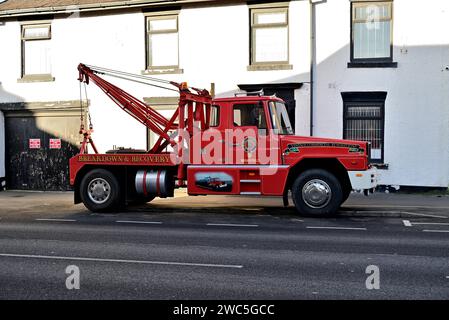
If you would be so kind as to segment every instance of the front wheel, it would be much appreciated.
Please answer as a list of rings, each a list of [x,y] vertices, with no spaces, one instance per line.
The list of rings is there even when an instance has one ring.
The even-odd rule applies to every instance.
[[[81,200],[88,209],[93,212],[107,212],[116,210],[120,203],[120,186],[118,180],[110,171],[103,169],[94,169],[86,174],[83,178],[80,184],[80,192]]]
[[[337,178],[331,172],[321,169],[311,169],[303,172],[297,177],[292,186],[292,195],[295,206],[297,210],[301,215],[318,217],[335,215],[337,212],[343,200],[343,193],[341,184]]]

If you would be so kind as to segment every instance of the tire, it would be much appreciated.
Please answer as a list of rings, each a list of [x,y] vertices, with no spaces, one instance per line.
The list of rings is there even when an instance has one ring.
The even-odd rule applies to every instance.
[[[305,216],[318,217],[328,217],[336,214],[343,200],[343,192],[341,184],[337,178],[331,173],[322,169],[311,169],[303,172],[297,177],[292,186],[292,198],[298,213]]]
[[[109,212],[117,210],[120,206],[121,194],[120,186],[118,180],[110,171],[103,169],[94,169],[86,174],[83,178],[80,184],[80,193],[81,199],[87,209],[93,212]]]

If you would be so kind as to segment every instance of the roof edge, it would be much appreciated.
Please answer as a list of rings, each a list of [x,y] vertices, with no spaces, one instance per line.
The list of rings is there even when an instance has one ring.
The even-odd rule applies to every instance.
[[[81,12],[98,11],[120,9],[135,8],[153,6],[163,6],[181,4],[211,2],[214,0],[144,0],[132,1],[126,0],[128,1],[120,1],[105,3],[86,4],[77,6],[68,6],[46,7],[39,8],[17,9],[0,11],[0,18],[16,17],[38,15],[71,13],[75,8]]]

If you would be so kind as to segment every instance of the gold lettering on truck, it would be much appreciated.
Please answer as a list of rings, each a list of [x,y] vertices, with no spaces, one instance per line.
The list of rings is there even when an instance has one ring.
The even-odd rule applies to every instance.
[[[113,155],[81,155],[77,158],[79,162],[112,162],[110,163],[119,162],[134,162],[161,163],[166,163],[170,162],[170,158],[168,156],[154,155],[142,155],[134,156],[136,155],[131,156]]]

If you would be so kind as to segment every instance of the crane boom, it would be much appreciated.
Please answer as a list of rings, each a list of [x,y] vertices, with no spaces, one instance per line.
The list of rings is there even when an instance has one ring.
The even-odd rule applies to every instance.
[[[79,75],[78,81],[88,84],[92,81],[113,101],[123,110],[160,137],[159,138],[149,153],[159,153],[169,145],[173,146],[176,142],[169,135],[170,130],[185,129],[193,136],[193,121],[200,121],[200,129],[204,129],[208,128],[208,121],[210,114],[211,97],[208,91],[195,88],[189,88],[186,83],[181,83],[142,76],[138,76],[119,71],[90,66],[81,63],[78,67]],[[100,75],[108,75],[123,79],[137,82],[173,91],[179,92],[180,96],[178,107],[171,118],[167,119],[151,107],[115,85],[103,79]],[[159,82],[176,88],[171,88],[132,79],[136,77],[148,81]]]

